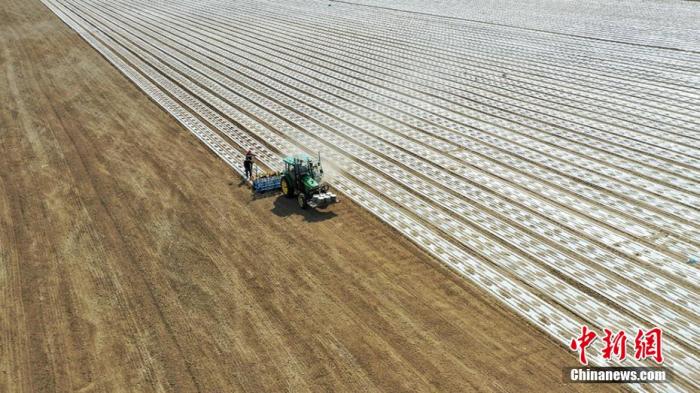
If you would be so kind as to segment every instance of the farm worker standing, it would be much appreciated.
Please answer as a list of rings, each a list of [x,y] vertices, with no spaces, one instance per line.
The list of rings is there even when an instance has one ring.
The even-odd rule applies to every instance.
[[[245,175],[246,179],[250,179],[252,177],[253,159],[254,155],[251,150],[248,150],[245,157],[244,163]]]

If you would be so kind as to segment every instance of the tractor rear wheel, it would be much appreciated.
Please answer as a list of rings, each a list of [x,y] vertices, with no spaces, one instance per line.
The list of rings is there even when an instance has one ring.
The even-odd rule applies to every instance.
[[[289,198],[293,197],[294,193],[293,189],[289,183],[286,177],[281,178],[281,188],[282,192],[285,196]]]
[[[297,199],[298,204],[300,208],[305,209],[306,209],[308,205],[307,206],[306,198],[304,194],[305,193],[299,193]]]

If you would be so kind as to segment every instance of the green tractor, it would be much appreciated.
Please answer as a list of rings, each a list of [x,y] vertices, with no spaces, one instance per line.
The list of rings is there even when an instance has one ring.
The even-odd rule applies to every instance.
[[[309,156],[303,155],[297,155],[284,158],[285,169],[280,182],[280,186],[283,194],[290,198],[296,197],[300,208],[312,207],[313,208],[323,208],[337,201],[336,195],[329,192],[329,186],[322,182],[323,170],[320,160],[314,162]]]
[[[253,180],[253,190],[260,193],[276,189],[281,189],[282,193],[289,198],[296,197],[299,207],[304,208],[310,207],[315,208],[323,208],[333,203],[337,202],[337,196],[329,191],[329,185],[322,183],[323,169],[321,165],[320,158],[315,162],[307,155],[302,154],[294,156],[290,156],[283,159],[285,166],[284,172],[280,175]]]

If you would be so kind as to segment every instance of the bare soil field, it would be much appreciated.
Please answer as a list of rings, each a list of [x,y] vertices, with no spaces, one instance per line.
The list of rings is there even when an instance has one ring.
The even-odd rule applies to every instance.
[[[471,285],[449,273],[411,243],[347,200],[324,213],[300,212],[292,201],[274,197],[254,200],[229,168],[119,73],[37,0],[5,1],[0,9],[0,284],[0,392],[298,391],[593,391],[605,385],[562,385],[561,367],[577,365],[576,357]]]

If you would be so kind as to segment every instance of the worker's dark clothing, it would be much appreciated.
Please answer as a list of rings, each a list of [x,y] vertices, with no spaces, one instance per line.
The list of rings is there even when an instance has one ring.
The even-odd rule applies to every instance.
[[[252,177],[253,159],[253,155],[252,154],[248,154],[245,159],[244,162],[244,166],[246,179],[247,179]]]

